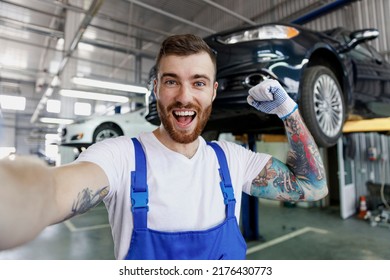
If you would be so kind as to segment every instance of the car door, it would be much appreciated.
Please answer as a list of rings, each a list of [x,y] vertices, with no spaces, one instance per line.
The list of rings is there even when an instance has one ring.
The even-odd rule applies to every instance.
[[[377,117],[390,116],[390,67],[388,62],[372,47],[366,43],[361,43],[353,49],[349,51],[349,56],[354,66],[354,98],[355,108],[359,113],[361,115],[369,117]]]
[[[376,49],[369,45],[368,44],[368,49],[371,53],[376,65],[375,72],[376,70],[377,77],[379,85],[379,93],[375,97],[375,101],[370,103],[366,105],[371,111],[380,116],[390,117],[390,63],[384,59]]]
[[[380,80],[380,65],[375,59],[365,43],[361,43],[354,48],[350,52],[350,56],[352,60],[355,70],[355,93],[361,102],[370,102],[375,101],[377,97],[381,95]]]
[[[371,46],[367,46],[372,54],[378,65],[378,69],[379,79],[381,83],[382,88],[382,92],[381,92],[385,97],[389,98],[390,96],[390,64],[376,49]]]
[[[351,102],[354,107],[354,113],[366,117],[373,117],[390,116],[390,63],[386,61],[367,41],[359,43],[353,48],[346,52],[346,55],[353,65],[353,93],[351,98]],[[351,42],[350,31],[343,29],[336,29],[333,35],[341,44],[346,46]]]

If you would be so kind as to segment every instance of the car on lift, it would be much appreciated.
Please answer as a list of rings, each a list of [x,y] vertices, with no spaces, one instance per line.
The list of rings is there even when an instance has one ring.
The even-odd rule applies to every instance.
[[[267,115],[256,110],[247,104],[246,100],[249,89],[265,79],[270,78],[278,80],[288,93],[298,104],[302,115],[317,144],[322,147],[334,146],[341,135],[344,122],[348,119],[382,117],[390,117],[390,64],[367,42],[379,37],[378,29],[364,29],[351,32],[343,28],[336,28],[321,32],[310,30],[301,26],[292,24],[271,23],[252,27],[248,27],[217,33],[204,39],[217,54],[217,70],[218,92],[213,104],[213,110],[205,130],[208,135],[217,135],[222,132],[229,132],[235,134],[253,133],[272,134],[285,134],[283,124],[275,115]],[[152,90],[146,100],[148,107],[147,120],[154,124],[159,124],[154,94]],[[152,68],[150,76],[155,76]]]
[[[145,108],[141,108],[127,113],[119,114],[121,113],[110,115],[94,116],[90,118],[79,120],[71,124],[63,126],[59,130],[61,141],[60,145],[70,147],[83,148],[87,147],[94,143],[107,139],[125,135],[125,136],[134,137],[138,136],[142,132],[152,131],[157,127],[145,120]]]

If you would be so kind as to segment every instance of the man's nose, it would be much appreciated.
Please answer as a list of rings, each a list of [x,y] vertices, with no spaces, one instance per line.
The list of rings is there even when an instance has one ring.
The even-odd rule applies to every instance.
[[[176,97],[176,101],[178,101],[182,103],[182,104],[186,104],[191,102],[192,100],[192,94],[191,89],[189,85],[182,84],[179,89],[178,93]]]

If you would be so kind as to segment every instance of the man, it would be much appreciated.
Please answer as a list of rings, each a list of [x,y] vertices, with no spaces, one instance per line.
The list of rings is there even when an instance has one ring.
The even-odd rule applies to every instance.
[[[278,115],[284,121],[291,148],[286,165],[269,155],[252,152],[236,144],[222,141],[208,144],[199,136],[209,117],[218,86],[216,79],[216,59],[213,52],[201,38],[193,35],[178,35],[167,38],[163,43],[157,58],[157,76],[154,82],[154,89],[162,125],[151,133],[143,133],[136,139],[121,137],[104,141],[93,145],[72,164],[53,168],[28,160],[4,160],[0,166],[1,185],[0,190],[0,249],[12,247],[32,239],[45,227],[85,212],[102,201],[107,205],[117,259],[245,259],[246,245],[239,229],[236,217],[239,217],[242,191],[255,196],[271,199],[294,201],[311,201],[323,198],[327,193],[327,188],[322,164],[317,148],[299,114],[296,104],[276,81],[268,80],[251,89],[248,98],[249,104],[264,112]]]

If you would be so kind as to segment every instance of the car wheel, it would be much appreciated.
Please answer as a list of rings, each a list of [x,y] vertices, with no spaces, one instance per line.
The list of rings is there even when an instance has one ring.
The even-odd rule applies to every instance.
[[[314,66],[306,69],[303,75],[301,83],[300,110],[306,124],[318,146],[323,147],[329,147],[335,145],[338,139],[341,135],[345,117],[345,105],[342,90],[336,77],[329,68],[322,66]]]
[[[116,124],[112,123],[105,123],[101,125],[95,130],[95,131],[93,135],[93,140],[94,142],[98,142],[103,140],[105,139],[112,138],[124,135],[122,130]]]

